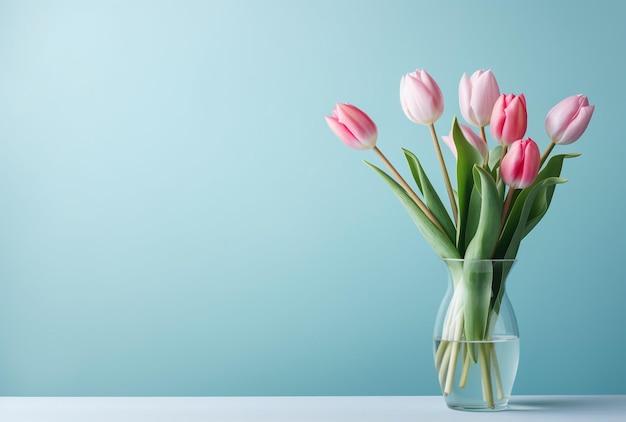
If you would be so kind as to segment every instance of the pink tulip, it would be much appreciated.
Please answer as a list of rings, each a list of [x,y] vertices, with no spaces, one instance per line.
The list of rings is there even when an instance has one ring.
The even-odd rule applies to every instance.
[[[490,125],[490,130],[493,137],[502,145],[509,145],[518,140],[523,138],[527,128],[527,116],[526,101],[523,93],[518,96],[511,94],[502,94],[497,100],[493,108]]]
[[[472,146],[478,150],[483,158],[483,161],[486,161],[488,157],[489,151],[487,143],[477,134],[468,126],[461,124],[460,123],[460,127],[466,139]],[[442,138],[445,144],[449,147],[455,158],[457,157],[457,153],[455,144],[452,136],[452,132],[447,136],[443,135]]]
[[[533,184],[538,174],[540,166],[540,153],[537,145],[531,138],[521,139],[513,143],[509,148],[500,165],[500,172],[503,182],[513,189],[523,189]]]
[[[500,94],[500,91],[495,77],[491,71],[477,70],[469,79],[465,73],[461,79],[459,87],[459,101],[461,114],[466,121],[476,127],[484,127],[489,125],[493,107]]]
[[[551,140],[555,144],[565,145],[570,144],[579,139],[586,129],[592,116],[595,106],[589,105],[588,98],[582,94],[578,94],[564,99],[552,108],[548,113],[545,122],[545,129]]]
[[[357,150],[365,150],[373,148],[376,143],[378,134],[376,125],[365,112],[354,106],[349,104],[338,104],[333,111],[333,116],[326,116],[326,121],[331,130],[338,138],[348,146]]]
[[[443,95],[438,85],[425,70],[416,70],[415,72],[407,74],[401,78],[400,93],[401,106],[408,119],[415,123],[419,124],[430,125],[440,118],[443,113],[444,105]]]

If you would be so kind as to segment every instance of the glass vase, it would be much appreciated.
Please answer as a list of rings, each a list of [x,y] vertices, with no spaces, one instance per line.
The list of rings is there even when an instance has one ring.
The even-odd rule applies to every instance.
[[[506,280],[515,260],[481,260],[443,259],[443,263],[448,273],[448,289],[439,309],[434,330],[434,350],[435,366],[443,395],[448,407],[458,410],[477,411],[503,410],[507,408],[517,370],[519,358],[519,334],[515,314],[505,290]]]

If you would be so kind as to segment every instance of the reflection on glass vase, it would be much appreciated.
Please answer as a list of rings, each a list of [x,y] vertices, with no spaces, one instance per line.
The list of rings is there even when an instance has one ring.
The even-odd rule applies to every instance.
[[[516,375],[519,358],[519,335],[516,317],[505,290],[506,279],[515,261],[511,260],[479,260],[443,259],[448,275],[448,289],[439,309],[434,330],[434,350],[435,366],[444,398],[448,407],[459,410],[478,411],[503,410],[507,407]]]

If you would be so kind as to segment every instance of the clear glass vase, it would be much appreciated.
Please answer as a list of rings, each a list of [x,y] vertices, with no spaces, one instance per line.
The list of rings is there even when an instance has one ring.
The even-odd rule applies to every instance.
[[[503,410],[507,408],[517,370],[519,358],[519,335],[516,317],[505,290],[506,280],[515,260],[481,260],[443,259],[448,276],[448,289],[439,309],[434,330],[434,350],[435,366],[444,398],[448,407],[459,410],[478,411]]]

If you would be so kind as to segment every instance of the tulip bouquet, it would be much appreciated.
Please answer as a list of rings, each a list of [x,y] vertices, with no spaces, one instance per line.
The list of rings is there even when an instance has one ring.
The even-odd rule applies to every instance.
[[[456,160],[456,188],[452,184],[434,124],[443,115],[444,101],[440,87],[425,70],[417,70],[402,77],[400,83],[400,103],[407,118],[417,124],[428,126],[442,174],[447,196],[446,205],[435,189],[416,155],[407,149],[403,151],[419,194],[405,180],[376,145],[378,136],[377,126],[365,112],[351,104],[338,104],[326,121],[336,136],[348,146],[357,150],[373,149],[390,173],[366,161],[367,165],[380,175],[399,199],[418,228],[437,254],[447,262],[461,261],[464,265],[451,268],[455,282],[454,296],[447,311],[441,340],[436,349],[436,362],[444,395],[449,393],[454,373],[452,366],[461,352],[453,343],[490,340],[506,286],[504,282],[523,239],[540,221],[548,210],[556,185],[566,182],[560,175],[564,160],[579,155],[573,153],[556,155],[548,159],[555,146],[571,144],[582,136],[595,110],[584,95],[573,95],[558,103],[547,114],[544,126],[550,141],[542,154],[535,140],[526,136],[527,124],[526,100],[523,94],[502,94],[492,71],[478,70],[469,77],[464,73],[459,84],[459,104],[462,118],[478,131],[453,119],[451,131],[440,138],[450,149]],[[474,262],[481,260],[501,260],[512,263],[500,267],[489,275],[489,283],[482,283],[468,275]],[[497,368],[497,357],[486,349],[469,347],[463,351],[467,364],[462,371],[472,362],[488,367],[490,360]],[[483,372],[483,394],[490,407],[494,407],[489,373]],[[488,148],[486,126],[496,143],[493,149]]]

